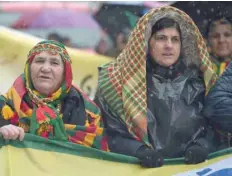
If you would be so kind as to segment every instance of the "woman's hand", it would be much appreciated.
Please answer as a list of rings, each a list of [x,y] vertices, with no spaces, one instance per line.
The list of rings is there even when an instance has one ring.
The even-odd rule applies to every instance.
[[[2,133],[3,138],[7,140],[7,139],[11,139],[14,140],[19,139],[21,142],[24,138],[24,134],[25,136],[24,130],[23,128],[15,126],[10,124],[11,125],[6,125],[1,127],[0,130],[1,135]]]

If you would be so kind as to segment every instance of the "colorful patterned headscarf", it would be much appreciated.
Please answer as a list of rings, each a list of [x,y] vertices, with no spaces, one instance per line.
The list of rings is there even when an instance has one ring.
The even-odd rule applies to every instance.
[[[103,150],[107,151],[108,149],[107,141],[102,127],[101,116],[99,108],[77,87],[72,85],[72,77],[71,60],[64,46],[60,43],[53,41],[44,41],[37,44],[28,54],[28,59],[25,66],[24,74],[23,74],[17,78],[13,85],[4,96],[0,96],[0,101],[5,101],[5,104],[2,108],[2,115],[5,120],[10,120],[11,124],[13,124],[22,127],[26,132],[41,136],[50,139],[73,142],[87,146],[91,146]],[[57,91],[46,97],[34,89],[31,78],[30,69],[31,64],[36,55],[48,50],[52,54],[59,54],[61,57],[64,64],[65,75],[61,86]],[[71,88],[76,89],[84,100],[86,115],[86,121],[85,126],[73,125],[63,123],[61,109],[63,99],[69,92]]]
[[[32,62],[36,55],[40,54],[42,52],[47,51],[51,53],[52,54],[59,54],[61,57],[64,64],[65,76],[64,80],[60,88],[55,92],[47,97],[48,98],[53,101],[57,99],[59,99],[65,97],[72,85],[72,74],[71,63],[71,59],[68,54],[67,51],[64,46],[60,43],[50,40],[49,41],[45,41],[38,43],[35,47],[31,49],[28,55],[28,58],[26,63],[24,72],[26,81],[26,88],[34,91],[32,92],[40,96],[39,97],[39,98],[43,98],[43,96],[38,93],[34,88],[32,82],[30,72],[30,67]]]
[[[98,86],[100,95],[103,96],[109,107],[126,125],[129,131],[135,139],[142,141],[148,145],[151,145],[149,143],[147,129],[147,104],[146,71],[146,59],[148,48],[148,41],[151,35],[151,28],[158,20],[165,17],[172,18],[179,23],[181,29],[181,33],[183,37],[182,42],[183,58],[184,56],[186,67],[194,63],[204,74],[204,78],[207,92],[216,80],[217,76],[213,70],[212,64],[209,58],[209,53],[207,52],[207,48],[202,36],[198,29],[190,17],[183,12],[173,7],[167,6],[150,10],[147,14],[140,18],[133,32],[132,32],[128,42],[125,48],[116,60],[103,66],[100,71]]]

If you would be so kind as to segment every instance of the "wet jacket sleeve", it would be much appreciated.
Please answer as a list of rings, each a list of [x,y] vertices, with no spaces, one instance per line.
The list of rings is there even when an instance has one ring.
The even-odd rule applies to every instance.
[[[232,63],[230,63],[226,70],[224,72],[221,77],[219,77],[216,83],[212,89],[210,91],[207,97],[206,98],[204,112],[205,117],[207,117],[213,124],[218,126],[223,131],[232,133]]]
[[[0,95],[0,127],[1,127],[5,125],[9,125],[10,124],[9,120],[5,120],[3,117],[3,111],[2,110],[5,105],[7,105],[7,104],[4,97]]]
[[[97,94],[94,101],[101,108],[102,112],[103,119],[107,130],[109,147],[112,152],[128,155],[132,156],[136,156],[136,153],[139,148],[144,145],[143,143],[135,140],[130,134],[127,129],[125,125],[109,108],[107,104],[102,97],[101,97]]]

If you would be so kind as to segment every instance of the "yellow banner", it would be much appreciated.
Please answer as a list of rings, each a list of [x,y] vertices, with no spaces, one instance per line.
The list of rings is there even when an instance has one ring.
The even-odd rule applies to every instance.
[[[37,43],[42,40],[42,39],[23,33],[4,27],[0,27],[0,68],[1,72],[0,77],[0,93],[5,93],[12,84],[15,79],[24,71],[24,67],[29,50]],[[84,51],[68,48],[68,51],[72,59],[72,67],[73,71],[74,83],[87,93],[91,98],[93,98],[97,85],[98,72],[97,67],[105,63],[112,61],[112,58],[106,57],[99,55],[89,53]]]
[[[136,158],[126,156],[122,155],[104,152],[74,144],[47,140],[27,133],[24,142],[14,141],[8,141],[0,140],[0,176],[7,176],[64,176],[84,175],[89,176],[140,176],[156,176],[161,175],[167,176],[171,175],[178,176],[232,176],[232,148],[212,154],[206,162],[196,165],[187,165],[183,164],[183,159],[164,160],[166,164],[162,168],[146,169],[140,167]],[[9,88],[13,82],[23,71],[28,51],[38,42],[42,40],[41,39],[2,27],[0,27],[0,68],[1,72],[0,77],[0,93],[4,93]],[[74,82],[93,98],[97,83],[97,78],[98,74],[97,67],[112,60],[104,56],[94,55],[81,51],[77,51],[72,49],[68,49],[73,61],[72,65],[74,76]]]
[[[171,161],[166,160],[165,165],[159,168],[153,168],[151,169],[143,168],[138,164],[138,160],[135,158],[117,154],[104,152],[75,144],[64,142],[50,141],[27,133],[23,142],[17,141],[8,141],[0,140],[0,146],[3,146],[0,150],[0,175],[3,176],[73,176],[77,175],[94,176],[140,176],[197,176],[232,176],[232,164],[231,166],[232,158],[231,149],[220,152],[210,159],[203,163],[196,165],[187,165],[183,164],[183,159],[175,159]]]

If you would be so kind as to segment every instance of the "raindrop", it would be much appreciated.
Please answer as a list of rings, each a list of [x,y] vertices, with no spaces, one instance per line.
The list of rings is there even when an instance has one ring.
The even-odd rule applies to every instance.
[[[198,10],[197,8],[197,14],[200,14],[201,13],[199,8]]]
[[[211,12],[214,12],[214,8],[211,8]]]

